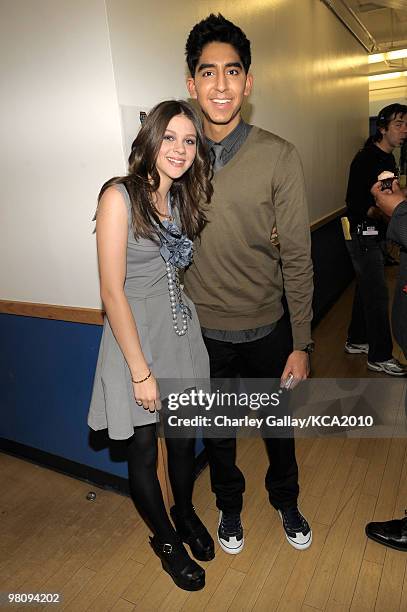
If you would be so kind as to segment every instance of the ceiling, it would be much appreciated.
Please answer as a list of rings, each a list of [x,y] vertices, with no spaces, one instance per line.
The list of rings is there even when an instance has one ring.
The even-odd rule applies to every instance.
[[[394,48],[407,47],[407,0],[345,0],[342,4],[347,4],[356,14],[373,37],[377,44],[377,50],[384,51]]]

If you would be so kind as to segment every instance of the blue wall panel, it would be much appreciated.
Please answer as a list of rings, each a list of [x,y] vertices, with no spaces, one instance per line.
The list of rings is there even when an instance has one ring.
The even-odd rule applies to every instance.
[[[127,469],[123,456],[110,448],[96,436],[93,442],[86,423],[86,419],[91,393],[94,372],[102,330],[100,326],[73,323],[28,317],[0,314],[0,436],[49,453],[123,477],[127,477]]]
[[[353,267],[344,240],[340,219],[336,218],[312,233],[312,256],[314,267],[314,292],[313,309],[314,315],[313,324],[316,325],[338,299],[343,291],[347,287],[354,277]]]
[[[125,443],[121,441],[109,441],[106,432],[92,432],[88,427],[86,421],[91,395],[93,379],[102,331],[100,326],[90,325],[4,314],[0,315],[0,437],[127,479],[127,466],[125,458]],[[203,449],[202,440],[197,440],[197,454]]]

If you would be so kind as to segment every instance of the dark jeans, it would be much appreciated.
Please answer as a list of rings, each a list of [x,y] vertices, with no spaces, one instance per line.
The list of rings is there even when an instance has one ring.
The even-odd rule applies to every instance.
[[[356,275],[356,285],[351,320],[348,332],[348,341],[355,344],[369,343],[369,352],[368,357],[369,361],[385,361],[391,358],[393,349],[388,309],[389,300],[387,286],[384,273],[384,260],[380,242],[375,236],[360,237],[352,232],[352,240],[346,242]]]
[[[290,325],[287,318],[283,317],[272,332],[265,337],[256,341],[236,344],[204,338],[210,359],[211,377],[216,378],[280,378],[288,357],[292,350],[292,341]],[[217,507],[221,510],[230,513],[241,513],[245,483],[244,476],[236,464],[236,439],[231,437],[226,439],[212,438],[204,439],[209,462],[212,490],[215,494]],[[268,438],[264,440],[270,463],[265,480],[266,488],[269,494],[270,503],[277,509],[285,509],[297,504],[299,490],[298,481],[298,469],[295,456],[295,445],[294,436],[286,438]]]

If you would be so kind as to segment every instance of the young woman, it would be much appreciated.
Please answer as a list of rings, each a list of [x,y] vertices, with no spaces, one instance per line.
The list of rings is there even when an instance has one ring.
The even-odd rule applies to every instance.
[[[149,113],[132,146],[128,176],[111,179],[104,184],[99,195],[96,227],[101,293],[106,313],[88,422],[95,431],[107,427],[111,439],[128,439],[128,461],[130,488],[135,505],[155,536],[150,539],[151,547],[161,559],[163,567],[179,587],[188,590],[200,590],[205,584],[205,571],[190,558],[181,541],[188,543],[194,556],[200,560],[211,560],[215,554],[213,540],[191,506],[194,475],[194,438],[167,438],[168,468],[175,504],[171,510],[176,532],[167,514],[156,471],[157,455],[156,425],[158,409],[169,393],[184,391],[186,381],[209,378],[209,364],[194,306],[182,292],[178,279],[178,270],[192,261],[192,242],[207,222],[199,203],[209,202],[212,192],[205,142],[200,121],[193,108],[183,101],[167,101],[159,104]]]

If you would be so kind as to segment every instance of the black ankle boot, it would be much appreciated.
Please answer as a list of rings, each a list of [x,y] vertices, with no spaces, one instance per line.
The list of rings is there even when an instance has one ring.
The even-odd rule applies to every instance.
[[[161,560],[163,569],[171,576],[175,584],[180,588],[189,591],[197,591],[201,589],[205,586],[205,571],[193,560],[189,556],[181,541],[173,543],[165,543],[158,540],[157,537],[150,537],[150,544],[154,551]]]
[[[197,515],[193,506],[191,506],[191,511],[186,515],[178,516],[175,505],[170,509],[170,513],[176,528],[178,534],[182,541],[189,545],[192,553],[195,558],[201,561],[208,561],[213,559],[215,555],[214,550],[214,542],[212,538],[204,525]]]

